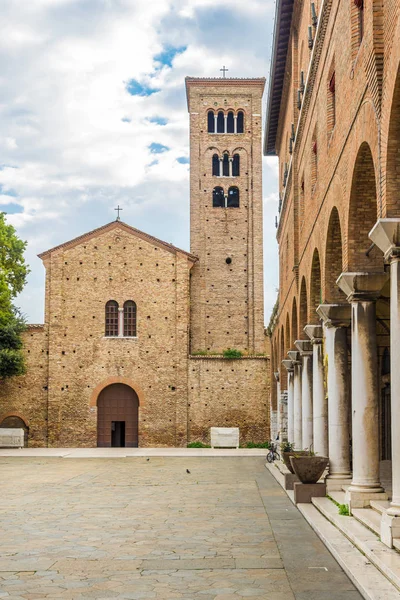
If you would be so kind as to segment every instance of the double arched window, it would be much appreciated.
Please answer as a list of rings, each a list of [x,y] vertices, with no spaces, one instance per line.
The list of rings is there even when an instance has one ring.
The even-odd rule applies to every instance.
[[[212,175],[219,177],[235,177],[240,175],[240,158],[239,154],[235,154],[231,158],[227,152],[221,157],[219,157],[218,154],[214,154],[212,158]]]
[[[239,134],[244,132],[244,112],[241,110],[235,112],[231,110],[227,111],[219,110],[220,111],[209,110],[207,116],[207,121],[208,133],[231,134]]]
[[[118,302],[111,300],[106,303],[105,310],[105,337],[136,337],[137,333],[137,310],[135,302],[131,300],[126,301],[123,306],[123,308],[119,308]]]
[[[224,190],[221,186],[216,186],[213,190],[213,208],[237,208],[240,206],[239,197],[239,191],[238,187],[234,186],[229,187],[227,195]]]

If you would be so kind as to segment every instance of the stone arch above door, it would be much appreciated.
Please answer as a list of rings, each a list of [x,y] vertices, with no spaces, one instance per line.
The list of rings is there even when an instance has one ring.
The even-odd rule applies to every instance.
[[[124,377],[114,376],[116,377],[109,377],[97,385],[92,392],[89,404],[90,407],[96,407],[98,398],[102,390],[112,384],[117,383],[125,384],[126,385],[134,390],[138,397],[141,411],[145,406],[145,399],[144,394],[141,387],[137,385],[134,381],[128,378]]]

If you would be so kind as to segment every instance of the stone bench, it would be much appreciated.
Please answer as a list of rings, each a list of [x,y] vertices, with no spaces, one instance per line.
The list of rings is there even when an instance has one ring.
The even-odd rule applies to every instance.
[[[211,448],[239,448],[239,428],[228,428],[210,427],[211,443]]]
[[[20,428],[0,428],[0,448],[24,448],[24,429]]]

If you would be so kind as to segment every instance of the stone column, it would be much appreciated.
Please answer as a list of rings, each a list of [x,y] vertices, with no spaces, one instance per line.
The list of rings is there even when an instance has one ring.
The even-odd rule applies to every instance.
[[[328,451],[328,402],[324,387],[324,379],[323,356],[322,339],[323,335],[321,325],[306,325],[304,330],[311,340],[313,351],[313,375],[312,379],[313,383],[313,447],[315,452],[321,456],[329,456]]]
[[[293,422],[294,436],[293,440],[296,449],[303,449],[302,438],[302,399],[301,394],[302,390],[301,379],[301,366],[300,355],[298,351],[289,351],[287,356],[292,360],[294,368],[293,400]]]
[[[283,367],[284,366],[288,373],[288,393],[287,416],[287,441],[293,443],[294,439],[293,399],[294,375],[294,370],[292,361],[290,359],[282,360]]]
[[[224,132],[226,135],[227,131],[227,116],[225,113],[224,118]]]
[[[350,509],[368,507],[371,499],[387,499],[380,482],[379,469],[379,409],[378,364],[376,330],[376,301],[380,294],[383,286],[388,278],[388,274],[381,272],[375,273],[342,273],[336,282],[344,292],[351,303],[352,317],[352,423],[353,477],[352,482],[346,493],[346,500],[349,505]]]
[[[294,443],[294,369],[293,362],[289,359],[281,361],[287,370],[288,374],[288,395],[287,414],[288,424],[287,437],[287,441]]]
[[[369,235],[371,239],[384,253],[386,262],[390,264],[390,347],[391,369],[390,377],[391,395],[392,484],[392,499],[390,507],[382,517],[381,526],[381,540],[391,548],[393,544],[393,538],[400,538],[400,404],[400,367],[399,363],[400,351],[400,219],[394,218],[379,219]]]
[[[343,485],[349,485],[351,481],[350,458],[350,439],[349,430],[350,408],[350,387],[351,383],[348,364],[347,328],[350,324],[351,309],[348,304],[328,304],[318,306],[317,312],[324,324],[325,350],[327,361],[328,428],[328,440],[329,474],[327,478],[328,490],[341,490]]]
[[[119,337],[123,337],[124,333],[124,309],[122,308],[118,308],[118,335]]]
[[[219,176],[222,177],[223,175],[223,158],[220,158],[219,161],[220,162],[219,167]]]
[[[313,355],[311,342],[308,340],[297,340],[295,344],[299,351],[302,361],[302,417],[302,442],[303,448],[312,449],[313,447],[313,408],[312,385],[313,387],[312,374],[313,369],[312,358]]]
[[[234,115],[234,134],[237,134],[237,115]]]
[[[232,177],[233,175],[233,159],[231,158],[229,158],[229,176]]]
[[[214,116],[214,133],[217,133],[217,122],[218,116],[216,113]]]

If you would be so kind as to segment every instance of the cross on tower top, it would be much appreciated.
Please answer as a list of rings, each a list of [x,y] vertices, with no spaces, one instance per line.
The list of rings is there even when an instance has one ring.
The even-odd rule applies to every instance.
[[[225,64],[222,69],[219,70],[223,72],[223,78],[226,78],[226,73],[229,69],[228,70],[225,66]]]
[[[113,209],[117,211],[117,216],[116,220],[119,221],[120,221],[120,214],[119,214],[123,209],[119,207],[119,206],[118,204],[117,208]]]

